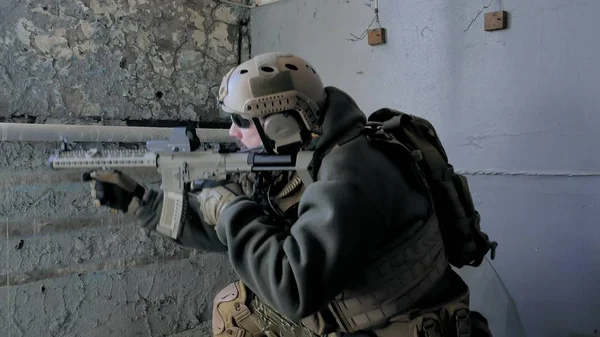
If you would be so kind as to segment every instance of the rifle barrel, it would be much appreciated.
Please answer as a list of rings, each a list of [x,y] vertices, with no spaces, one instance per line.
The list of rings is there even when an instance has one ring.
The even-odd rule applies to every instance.
[[[80,125],[42,124],[12,123],[0,123],[0,141],[50,142],[56,142],[65,137],[70,142],[112,142],[135,143],[145,142],[149,140],[167,140],[171,136],[172,128],[147,127],[115,126]],[[228,135],[228,129],[196,129],[198,137],[202,143],[233,143],[234,139]]]

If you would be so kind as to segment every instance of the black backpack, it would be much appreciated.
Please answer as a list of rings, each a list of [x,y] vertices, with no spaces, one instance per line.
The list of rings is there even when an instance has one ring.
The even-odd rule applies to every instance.
[[[468,265],[475,267],[479,266],[487,253],[491,249],[490,257],[494,260],[497,243],[489,240],[488,235],[481,231],[480,224],[480,214],[475,210],[471,194],[466,177],[455,172],[453,167],[449,162],[445,151],[432,124],[427,119],[383,107],[369,116],[367,126],[363,131],[368,137],[373,145],[379,148],[397,163],[398,167],[406,173],[413,176],[412,183],[416,184],[424,195],[430,200],[441,227],[445,248],[450,264],[458,268]],[[405,165],[408,161],[413,165]]]

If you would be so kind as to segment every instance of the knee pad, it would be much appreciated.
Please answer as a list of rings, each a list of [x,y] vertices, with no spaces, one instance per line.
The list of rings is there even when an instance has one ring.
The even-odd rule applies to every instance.
[[[212,328],[214,337],[250,337],[261,336],[265,327],[263,322],[254,315],[251,312],[247,305],[248,295],[247,289],[241,281],[230,284],[219,292],[215,297],[213,303]]]

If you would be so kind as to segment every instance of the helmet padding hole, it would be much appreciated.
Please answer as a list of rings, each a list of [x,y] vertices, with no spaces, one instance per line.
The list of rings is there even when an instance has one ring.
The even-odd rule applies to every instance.
[[[266,66],[264,66],[260,68],[262,71],[270,73],[275,71],[272,67]]]

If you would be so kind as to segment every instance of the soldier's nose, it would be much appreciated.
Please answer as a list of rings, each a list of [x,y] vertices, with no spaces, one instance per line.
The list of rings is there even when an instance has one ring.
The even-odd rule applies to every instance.
[[[242,135],[240,128],[238,127],[237,127],[233,122],[229,130],[229,135],[241,141]]]

